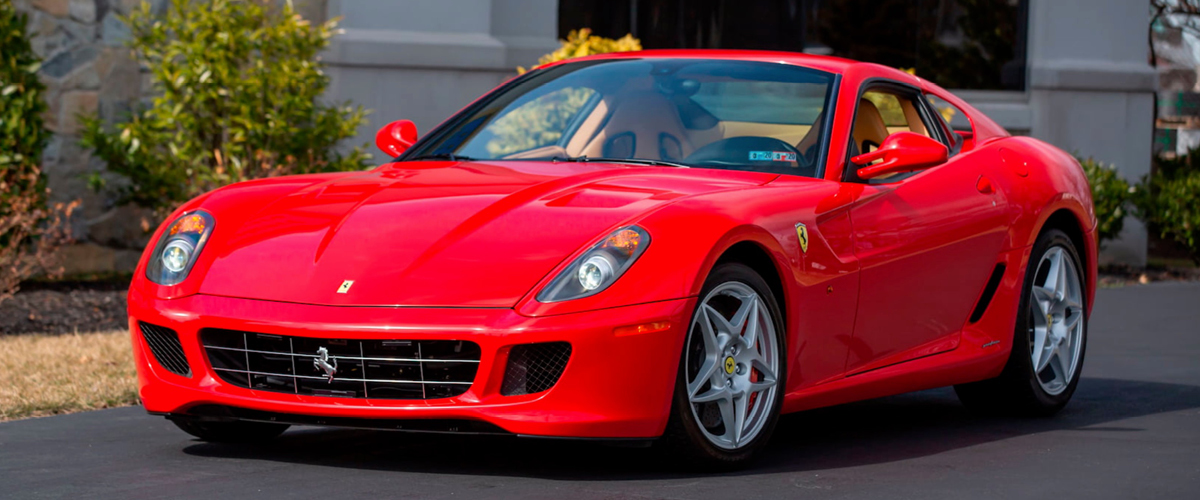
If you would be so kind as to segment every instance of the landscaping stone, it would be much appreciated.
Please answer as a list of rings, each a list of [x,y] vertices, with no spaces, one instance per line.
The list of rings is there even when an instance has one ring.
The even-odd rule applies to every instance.
[[[70,0],[32,0],[32,7],[58,17],[65,17],[69,15],[70,11]]]
[[[32,35],[31,44],[43,61],[39,74],[47,89],[46,125],[54,134],[43,154],[43,165],[53,201],[82,200],[71,221],[74,237],[80,242],[71,249],[71,268],[80,272],[131,271],[140,252],[132,249],[145,244],[146,237],[140,217],[104,217],[113,207],[112,195],[94,192],[87,186],[86,175],[104,167],[79,145],[81,126],[78,115],[99,113],[107,121],[125,118],[136,102],[147,97],[142,71],[124,44],[130,39],[129,29],[117,16],[125,14],[142,2],[135,0],[19,0],[13,6],[29,15],[28,28]],[[154,9],[164,9],[164,0],[151,1]],[[92,233],[98,234],[99,240],[90,239]],[[103,226],[92,231],[93,223]]]
[[[97,19],[97,0],[70,0],[69,6],[68,10],[72,18],[84,23],[95,23]]]
[[[90,90],[65,92],[62,97],[62,105],[58,121],[59,125],[58,132],[67,135],[78,135],[83,127],[79,119],[80,115],[90,115],[97,112],[99,100],[99,92]]]

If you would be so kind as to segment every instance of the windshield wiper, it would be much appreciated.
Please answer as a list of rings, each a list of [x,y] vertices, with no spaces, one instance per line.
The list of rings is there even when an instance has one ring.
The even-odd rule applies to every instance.
[[[434,153],[421,155],[405,159],[407,161],[436,160],[463,161],[473,161],[475,159],[467,156],[457,155],[448,152],[446,153]]]
[[[619,158],[591,157],[584,155],[571,157],[557,156],[550,159],[555,162],[578,162],[582,163],[593,162],[620,163],[643,165],[661,166],[665,166],[681,168],[691,168],[690,165],[668,161],[638,158]]]

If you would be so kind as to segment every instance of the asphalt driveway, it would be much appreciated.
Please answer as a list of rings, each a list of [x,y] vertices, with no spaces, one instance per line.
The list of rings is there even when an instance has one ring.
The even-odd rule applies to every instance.
[[[350,430],[295,428],[271,444],[256,446],[213,445],[192,440],[163,419],[146,415],[139,407],[0,423],[0,497],[175,498],[233,499],[244,498],[570,498],[890,498],[1200,498],[1200,284],[1167,283],[1099,291],[1082,381],[1072,403],[1058,417],[1047,419],[980,418],[969,415],[946,388],[786,416],[762,460],[746,471],[721,475],[694,474],[672,469],[662,458],[643,450],[601,447],[597,445],[498,438],[436,437]]]

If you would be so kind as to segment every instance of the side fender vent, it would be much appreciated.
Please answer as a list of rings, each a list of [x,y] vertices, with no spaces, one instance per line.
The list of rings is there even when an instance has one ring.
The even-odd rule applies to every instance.
[[[191,377],[190,367],[177,334],[174,330],[167,328],[138,321],[138,325],[145,341],[158,364],[167,370],[178,375],[186,377]]]
[[[993,297],[999,286],[1004,274],[1006,267],[1004,263],[998,263],[993,271],[981,296],[969,319],[970,324],[978,322],[986,311]]]

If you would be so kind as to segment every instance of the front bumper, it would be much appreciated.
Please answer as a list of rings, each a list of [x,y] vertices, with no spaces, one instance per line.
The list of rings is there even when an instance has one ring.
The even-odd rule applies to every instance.
[[[345,307],[321,306],[199,295],[162,301],[132,292],[128,303],[141,400],[148,412],[187,416],[190,410],[219,406],[290,415],[396,421],[429,419],[485,422],[515,434],[554,437],[608,438],[645,438],[661,436],[667,421],[684,334],[695,299],[681,299],[582,313],[534,318],[522,316],[509,309]],[[243,388],[222,381],[213,371],[197,334],[204,327],[300,337],[359,339],[470,340],[481,346],[480,364],[470,389],[457,397],[425,400],[363,399],[300,395]],[[572,344],[572,355],[557,384],[538,394],[503,396],[500,391],[509,349],[517,344],[562,341]],[[157,364],[138,328],[138,321],[175,329],[192,371],[190,377],[175,375]],[[669,320],[670,329],[649,333],[635,333],[621,327]]]

